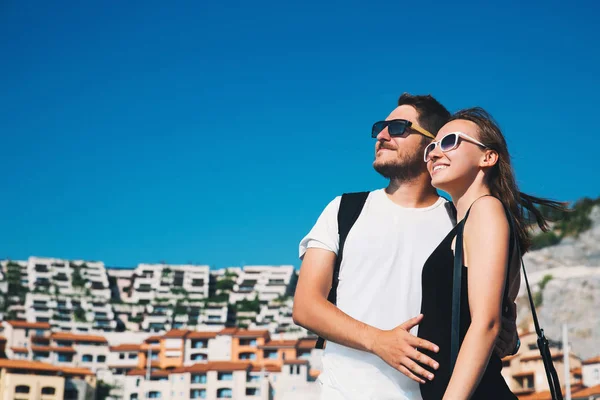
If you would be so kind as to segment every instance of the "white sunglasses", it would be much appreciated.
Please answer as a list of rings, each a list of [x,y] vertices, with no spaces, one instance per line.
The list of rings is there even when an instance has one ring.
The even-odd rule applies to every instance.
[[[432,142],[425,148],[424,155],[424,161],[426,162],[430,161],[430,153],[439,145],[441,151],[446,152],[454,149],[458,146],[459,142],[459,137],[467,140],[484,148],[489,148],[487,146],[470,136],[461,132],[451,132],[444,136],[441,140]]]

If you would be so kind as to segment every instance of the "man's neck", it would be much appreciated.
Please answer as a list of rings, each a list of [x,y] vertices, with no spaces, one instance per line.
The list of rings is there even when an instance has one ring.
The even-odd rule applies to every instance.
[[[435,188],[431,184],[429,174],[424,174],[410,181],[405,181],[401,182],[397,180],[391,179],[389,184],[385,190],[388,197],[395,203],[403,207],[410,208],[424,208],[432,205],[440,198]]]

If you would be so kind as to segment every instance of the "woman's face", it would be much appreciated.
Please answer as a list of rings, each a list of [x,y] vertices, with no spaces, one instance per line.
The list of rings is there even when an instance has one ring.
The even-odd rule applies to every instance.
[[[429,154],[427,163],[427,167],[431,177],[433,186],[450,194],[454,192],[461,192],[467,189],[475,179],[482,169],[483,163],[485,156],[485,149],[467,138],[459,136],[457,146],[449,151],[442,152],[439,143]],[[465,120],[455,120],[448,123],[441,128],[436,137],[435,141],[440,141],[447,135],[454,132],[461,132],[480,142],[479,131],[478,127],[475,123]]]

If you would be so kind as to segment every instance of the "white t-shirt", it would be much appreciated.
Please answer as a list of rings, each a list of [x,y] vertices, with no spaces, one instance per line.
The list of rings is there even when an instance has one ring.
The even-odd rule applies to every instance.
[[[389,199],[383,188],[370,193],[362,211],[346,239],[337,292],[337,306],[348,315],[360,321],[380,329],[392,329],[420,313],[421,299],[421,274],[424,262],[453,227],[445,207],[446,200],[440,197],[436,203],[426,208],[403,208]],[[343,399],[422,399],[418,384],[373,354],[349,348],[329,341],[323,354],[323,370],[319,378],[325,392],[321,395]],[[324,248],[337,254],[339,244],[337,216],[341,198],[338,196],[328,204],[312,229],[300,243],[299,250],[301,259],[308,248]],[[415,327],[410,333],[416,334],[419,327]]]

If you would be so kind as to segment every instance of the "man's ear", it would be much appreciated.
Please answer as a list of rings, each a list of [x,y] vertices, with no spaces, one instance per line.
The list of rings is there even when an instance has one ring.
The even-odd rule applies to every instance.
[[[499,157],[497,152],[494,150],[488,150],[490,149],[486,150],[481,160],[480,165],[482,167],[491,167],[495,165],[498,161]]]

